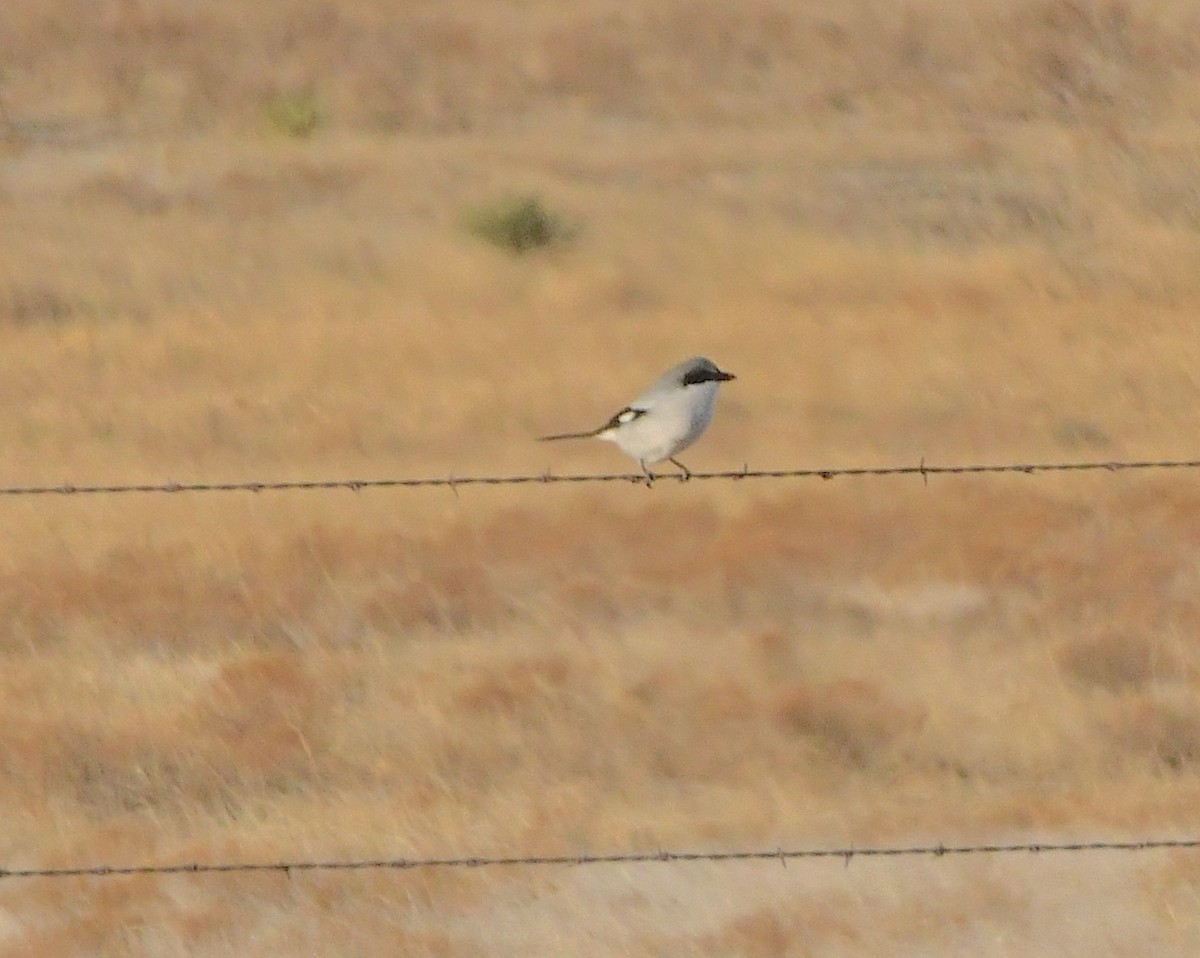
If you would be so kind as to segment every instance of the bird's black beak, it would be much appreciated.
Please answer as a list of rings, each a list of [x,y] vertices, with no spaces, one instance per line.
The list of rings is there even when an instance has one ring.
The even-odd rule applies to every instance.
[[[735,375],[731,373],[723,371],[718,371],[714,378],[720,381],[728,381],[736,379]]]

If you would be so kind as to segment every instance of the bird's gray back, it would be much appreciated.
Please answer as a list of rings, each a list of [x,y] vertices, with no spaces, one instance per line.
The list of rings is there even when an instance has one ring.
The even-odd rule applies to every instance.
[[[646,408],[664,396],[682,388],[683,382],[686,375],[693,370],[700,368],[709,368],[716,369],[715,365],[709,360],[703,357],[692,357],[674,366],[665,372],[630,404],[633,408]]]

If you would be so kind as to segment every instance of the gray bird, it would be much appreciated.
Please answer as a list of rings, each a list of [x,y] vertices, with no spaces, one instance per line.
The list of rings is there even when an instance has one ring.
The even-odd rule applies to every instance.
[[[633,402],[618,412],[602,426],[592,431],[539,437],[541,441],[594,438],[612,442],[637,461],[649,483],[655,478],[648,466],[668,459],[681,470],[683,479],[690,478],[690,472],[675,456],[698,439],[711,421],[719,383],[735,379],[735,375],[723,371],[707,358],[695,357],[678,364],[667,371]]]

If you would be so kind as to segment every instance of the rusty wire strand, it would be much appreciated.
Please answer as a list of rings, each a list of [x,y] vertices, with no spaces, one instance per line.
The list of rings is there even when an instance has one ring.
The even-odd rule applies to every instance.
[[[261,481],[128,483],[101,484],[15,485],[0,486],[0,496],[70,496],[148,493],[257,492],[312,490],[345,490],[357,492],[369,489],[435,487],[446,487],[455,492],[461,487],[476,485],[580,484],[621,482],[646,485],[646,477],[640,473],[560,474],[546,473],[500,476],[409,477],[369,479],[271,480]],[[688,476],[668,472],[655,475],[658,482],[802,478],[873,477],[916,475],[928,482],[929,476],[1014,473],[1027,475],[1070,472],[1106,472],[1191,469],[1200,468],[1200,459],[1180,460],[1133,460],[945,465],[931,465],[922,460],[915,465],[787,469],[777,470],[750,469],[748,465],[739,470],[693,472]]]
[[[1122,852],[1200,848],[1200,838],[1008,843],[1002,844],[860,847],[716,851],[708,852],[666,851],[613,853],[607,854],[449,857],[255,862],[204,862],[152,865],[99,865],[51,868],[0,868],[0,878],[58,878],[217,873],[394,870],[441,868],[475,868],[509,866],[572,866],[614,864],[718,862],[745,861],[778,861],[786,867],[787,861],[802,859],[839,859],[848,865],[855,858],[894,858],[1031,853],[1063,853],[1101,851]]]

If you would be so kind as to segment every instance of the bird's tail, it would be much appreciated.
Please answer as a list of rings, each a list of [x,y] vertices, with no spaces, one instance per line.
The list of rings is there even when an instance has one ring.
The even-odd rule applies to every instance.
[[[569,439],[581,439],[594,438],[600,430],[593,430],[587,432],[560,434],[537,437],[538,441],[555,441]]]

